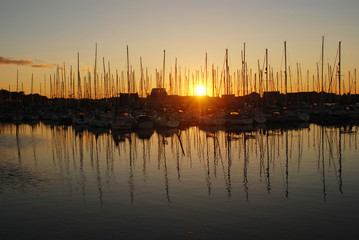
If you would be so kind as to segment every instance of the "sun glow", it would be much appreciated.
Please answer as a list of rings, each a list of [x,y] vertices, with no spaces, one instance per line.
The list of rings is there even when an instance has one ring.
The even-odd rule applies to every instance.
[[[196,90],[196,95],[198,96],[202,96],[206,95],[206,90],[204,86],[200,85],[198,85],[195,90]]]

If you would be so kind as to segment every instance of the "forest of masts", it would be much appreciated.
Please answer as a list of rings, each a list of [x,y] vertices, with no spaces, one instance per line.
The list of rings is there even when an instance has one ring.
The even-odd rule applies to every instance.
[[[77,69],[67,68],[64,62],[63,66],[57,65],[56,72],[41,81],[38,94],[53,98],[98,99],[116,97],[120,96],[120,93],[137,93],[141,97],[147,97],[150,93],[152,88],[166,88],[168,95],[192,96],[197,95],[196,88],[201,85],[205,88],[207,96],[216,97],[231,94],[242,96],[255,92],[262,96],[264,91],[278,91],[282,93],[305,92],[323,92],[341,94],[356,94],[356,68],[352,74],[349,70],[346,81],[341,80],[342,75],[340,61],[341,56],[340,41],[333,67],[328,63],[326,71],[324,64],[324,52],[322,52],[321,63],[316,63],[316,73],[311,75],[308,69],[303,77],[301,63],[297,63],[294,72],[291,67],[286,65],[284,70],[274,71],[273,67],[268,63],[268,49],[265,50],[265,55],[262,65],[258,59],[258,68],[254,70],[247,67],[245,43],[241,52],[241,68],[231,71],[228,64],[228,49],[226,49],[224,62],[221,68],[217,66],[207,64],[207,52],[205,56],[205,65],[198,70],[178,66],[176,57],[174,64],[174,71],[165,72],[166,67],[165,50],[163,54],[163,66],[161,70],[155,69],[154,78],[149,73],[148,68],[143,67],[142,58],[140,58],[140,73],[136,74],[134,69],[129,62],[129,50],[127,45],[127,71],[111,70],[110,62],[102,58],[102,67],[98,66],[97,51],[97,42],[95,52],[95,61],[93,72],[87,71],[84,75],[79,66],[80,57],[77,53]],[[31,95],[34,91],[34,78],[32,73],[31,82]],[[17,93],[19,90],[19,80],[17,71]]]

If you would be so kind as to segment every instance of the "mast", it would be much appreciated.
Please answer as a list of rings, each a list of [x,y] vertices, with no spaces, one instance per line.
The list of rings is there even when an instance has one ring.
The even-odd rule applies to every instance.
[[[227,89],[226,90],[226,94],[229,95],[229,74],[228,59],[228,49],[226,49],[226,83],[225,85]]]
[[[351,92],[352,85],[351,82],[351,75],[349,70],[348,72],[348,76],[349,84],[348,82],[349,87],[348,85],[349,97],[350,100]],[[345,87],[344,89],[344,94],[345,92]]]
[[[249,90],[253,90],[249,88],[251,88],[251,84],[249,84],[248,79],[248,67],[246,61],[245,64],[245,76],[246,92],[247,97],[249,94]],[[252,71],[250,68],[250,78],[252,78]],[[251,79],[250,80],[251,82]]]
[[[141,71],[140,86],[140,96],[143,97],[143,85],[144,87],[143,80],[144,82],[143,77],[144,79],[143,73],[142,58],[141,56],[140,59],[140,65]]]
[[[97,81],[97,44],[96,42],[95,49],[95,59],[94,74],[94,89],[95,99],[97,99],[97,86],[96,88]]]
[[[356,82],[356,69],[354,69],[354,83],[355,87],[354,92],[355,90],[355,103],[357,98],[357,94],[356,87],[357,89]]]
[[[339,42],[339,54],[338,69],[338,82],[339,80],[338,84],[339,82],[339,98],[341,95],[341,42]],[[350,77],[349,79],[349,84],[350,82]]]
[[[78,98],[82,99],[80,98],[82,98],[81,85],[80,71],[79,68],[79,51],[78,53],[78,60],[77,58],[78,62],[77,60],[78,68]]]
[[[284,73],[285,77],[285,105],[287,105],[287,61],[286,46],[286,41],[284,41],[284,45],[285,59],[285,69]]]
[[[59,66],[59,71],[61,71],[61,82],[60,79],[60,73],[59,76],[60,87],[59,96],[61,98],[63,98],[64,88],[64,72],[61,66]]]
[[[299,63],[296,64],[297,68],[297,104],[299,104],[300,100],[300,81],[299,77],[300,79],[299,68]]]
[[[31,83],[31,95],[33,95],[33,74],[32,72]]]
[[[64,83],[64,98],[68,98],[67,97],[66,91],[67,92],[66,90],[67,86],[66,82],[67,82],[66,78],[66,74],[65,70],[66,72],[65,61],[63,64],[63,74],[64,78],[63,76],[64,80],[63,79]]]
[[[120,88],[119,77],[118,71],[116,68],[116,97],[120,96],[119,95],[119,86]]]
[[[206,83],[205,81],[205,87],[206,91],[205,91],[207,94],[207,84],[208,80],[207,65],[207,53],[206,51],[205,62],[205,79]]]
[[[181,72],[181,68],[179,65],[179,69],[178,82],[178,91],[179,89],[178,94],[178,95],[182,96],[182,83]],[[177,58],[176,59],[177,61]]]
[[[17,71],[17,85],[16,92],[18,93],[19,92],[18,87],[18,68]]]
[[[212,64],[212,97],[215,97],[215,75],[214,64]]]
[[[107,82],[106,80],[107,76],[106,78],[107,74],[106,76],[105,61],[103,56],[103,65],[104,77],[103,75],[104,82],[103,93],[103,97],[106,98],[107,101],[107,88],[108,90],[107,86]]]
[[[265,72],[266,76],[266,90],[268,93],[269,88],[268,87],[268,50],[267,48],[265,52],[266,62]]]
[[[166,51],[164,49],[163,63],[163,77],[162,75],[163,80],[162,87],[165,88],[165,55]]]
[[[46,94],[46,76],[44,73],[44,96],[48,96]]]
[[[72,66],[71,64],[70,71],[70,78],[72,93],[72,98],[75,99],[75,83],[74,85],[75,78],[72,71]],[[50,76],[50,96],[54,96],[52,95],[51,84],[51,74]]]
[[[322,95],[321,93],[322,99],[321,98],[322,102],[323,104],[324,90],[324,35],[322,38]]]
[[[180,95],[179,91],[178,90],[178,85],[177,70],[177,56],[175,59],[175,93],[173,94],[175,94],[178,95],[176,94]]]
[[[246,45],[244,42],[243,58],[243,77],[245,89],[244,92],[245,93],[247,92],[248,93],[248,87],[246,83],[246,74],[247,76],[246,69],[246,50],[245,52],[246,48],[245,49]],[[247,91],[245,91],[246,89]]]
[[[31,90],[32,100],[32,104],[34,102],[33,89],[33,74],[32,72],[31,83]]]
[[[262,75],[262,71],[261,71],[259,59],[258,60],[258,86],[259,96],[262,97],[262,77],[261,79]]]
[[[113,87],[112,81],[110,67],[110,61],[108,61],[108,72],[107,77],[108,75],[107,80],[107,87],[108,97],[112,97],[112,85]]]
[[[16,76],[17,80],[17,85],[16,89],[17,95],[17,100],[15,101],[19,102],[20,98],[19,90],[18,87],[19,89],[18,84],[18,68],[17,70],[17,78]],[[41,96],[41,93],[40,94]]]
[[[52,84],[51,73],[50,76],[50,81],[49,79],[50,83],[50,98],[53,98],[53,91]]]
[[[127,77],[128,89],[128,93],[130,93],[130,85],[129,70],[129,53],[128,44],[127,47]]]
[[[91,82],[91,73],[89,69],[88,70],[88,81],[87,94],[89,99],[92,99],[92,95]]]
[[[244,42],[244,46],[242,58],[242,73],[243,89],[243,104],[245,103],[244,96],[245,98],[246,88],[246,82],[245,78],[246,80],[245,65],[245,44]]]

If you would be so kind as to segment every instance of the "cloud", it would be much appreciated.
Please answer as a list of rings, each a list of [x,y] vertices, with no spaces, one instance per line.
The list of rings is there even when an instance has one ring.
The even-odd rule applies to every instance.
[[[64,66],[58,66],[58,68],[57,66],[58,70],[63,71],[64,70],[65,71],[69,71],[69,69],[67,68],[62,67]]]
[[[31,67],[36,68],[40,68],[45,69],[54,67],[53,66],[53,64],[32,64]]]
[[[86,72],[90,71],[91,73],[91,67],[83,67],[79,70],[82,72]]]
[[[11,64],[18,65],[29,65],[33,62],[31,60],[27,59],[13,59],[7,58],[0,56],[0,65],[7,65]]]

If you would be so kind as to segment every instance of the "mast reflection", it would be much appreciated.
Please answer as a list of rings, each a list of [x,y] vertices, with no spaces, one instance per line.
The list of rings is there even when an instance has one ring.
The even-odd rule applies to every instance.
[[[248,138],[245,132],[243,134],[243,142],[244,158],[243,165],[244,163],[243,170],[243,181],[244,189],[246,197],[246,201],[249,201],[248,186],[247,168],[249,159],[248,160],[247,151],[247,140]]]
[[[267,191],[269,194],[271,190],[270,177],[270,172],[269,151],[269,143],[268,139],[269,135],[269,133],[267,130],[266,137],[266,145],[267,155],[267,159],[266,176]]]
[[[111,196],[110,192],[117,191],[123,187],[128,191],[129,204],[136,204],[135,198],[140,198],[143,188],[152,188],[153,192],[159,192],[166,196],[162,199],[168,206],[178,200],[179,188],[196,186],[197,194],[202,194],[201,189],[208,198],[216,197],[216,192],[222,190],[228,198],[237,198],[238,188],[249,202],[249,189],[251,194],[251,201],[259,193],[274,195],[278,190],[288,198],[298,191],[294,180],[314,169],[316,178],[321,180],[315,183],[321,190],[321,197],[325,202],[328,196],[327,192],[334,180],[338,194],[343,195],[345,166],[345,152],[357,150],[357,126],[321,126],[317,125],[290,127],[269,125],[247,130],[236,130],[226,131],[222,129],[193,127],[184,129],[163,129],[147,131],[137,131],[117,132],[48,125],[41,124],[35,125],[13,124],[1,125],[1,137],[8,135],[12,138],[13,157],[10,162],[22,170],[27,169],[35,174],[44,171],[49,177],[61,183],[59,188],[71,195],[78,193],[87,204],[92,192],[96,193],[96,202],[103,209]],[[160,185],[153,180],[160,177]],[[46,144],[39,144],[41,137]],[[309,145],[303,144],[307,139]],[[11,175],[12,178],[20,177]]]
[[[16,143],[17,147],[18,163],[20,167],[21,165],[21,161],[22,163],[21,158],[20,144],[19,133],[19,124],[16,124]]]
[[[285,174],[286,172],[285,190],[286,194],[285,195],[287,199],[289,195],[289,166],[288,149],[288,131],[286,131],[285,138],[286,147],[285,148],[286,161],[286,165]]]

